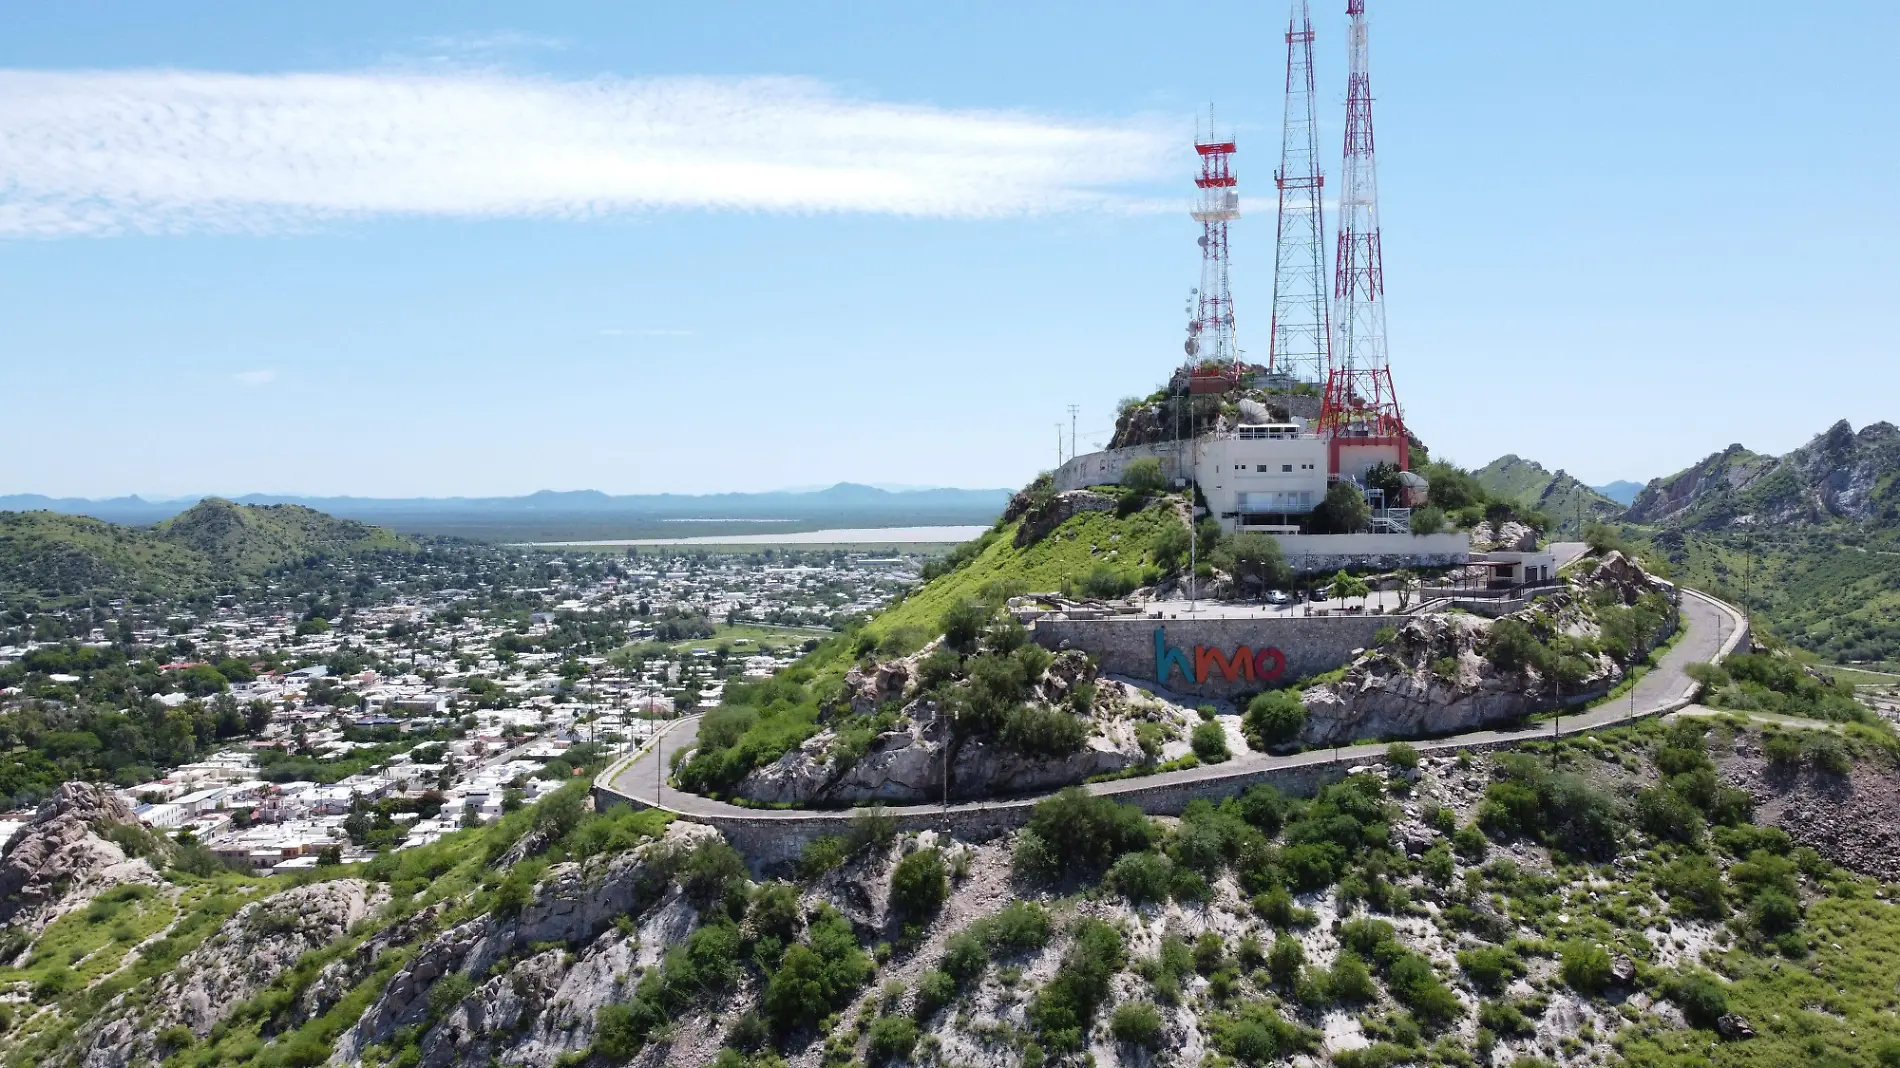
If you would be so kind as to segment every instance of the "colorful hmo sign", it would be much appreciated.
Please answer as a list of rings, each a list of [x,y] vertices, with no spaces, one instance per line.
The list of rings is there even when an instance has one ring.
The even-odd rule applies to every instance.
[[[1247,681],[1269,682],[1277,679],[1286,671],[1286,657],[1278,648],[1268,647],[1256,652],[1246,645],[1240,645],[1229,655],[1217,647],[1195,645],[1192,650],[1192,661],[1181,649],[1168,647],[1164,628],[1157,626],[1154,630],[1155,662],[1155,676],[1157,683],[1165,685],[1172,670],[1178,668],[1184,676],[1196,683],[1207,683],[1212,671],[1218,670],[1226,682]]]

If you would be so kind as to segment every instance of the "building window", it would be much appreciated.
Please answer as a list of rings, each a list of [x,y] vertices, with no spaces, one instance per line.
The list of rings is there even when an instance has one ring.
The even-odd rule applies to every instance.
[[[1284,464],[1282,467],[1282,473],[1289,473],[1293,471],[1293,468],[1291,464]]]
[[[1268,465],[1264,464],[1260,464],[1256,465],[1256,472],[1266,472],[1268,469]]]

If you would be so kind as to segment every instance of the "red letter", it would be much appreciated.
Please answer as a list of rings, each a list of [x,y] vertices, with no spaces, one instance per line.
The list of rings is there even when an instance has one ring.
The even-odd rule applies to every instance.
[[[1253,676],[1256,681],[1271,681],[1280,677],[1286,671],[1286,659],[1283,653],[1276,648],[1269,647],[1259,651],[1253,658]]]

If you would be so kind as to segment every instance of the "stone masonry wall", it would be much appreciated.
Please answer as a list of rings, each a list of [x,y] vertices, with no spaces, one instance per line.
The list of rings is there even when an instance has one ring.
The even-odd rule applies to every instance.
[[[1154,683],[1179,694],[1226,699],[1340,668],[1351,661],[1354,650],[1367,648],[1380,628],[1402,624],[1405,617],[1351,616],[1182,619],[1124,618],[1093,620],[1038,620],[1031,632],[1033,640],[1049,649],[1076,648],[1096,656],[1100,671]],[[1244,669],[1235,657],[1242,645],[1253,654]],[[1236,677],[1229,681],[1219,662],[1227,660]],[[1219,656],[1197,655],[1196,647],[1218,651]],[[1162,659],[1168,661],[1165,677],[1160,669]],[[1159,655],[1157,651],[1157,630],[1161,633]]]

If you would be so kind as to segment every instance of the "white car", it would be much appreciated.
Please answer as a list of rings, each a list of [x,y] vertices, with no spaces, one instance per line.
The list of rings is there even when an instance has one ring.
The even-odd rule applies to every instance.
[[[1266,602],[1273,605],[1284,605],[1288,604],[1290,599],[1284,591],[1278,590],[1269,590],[1266,595]]]

